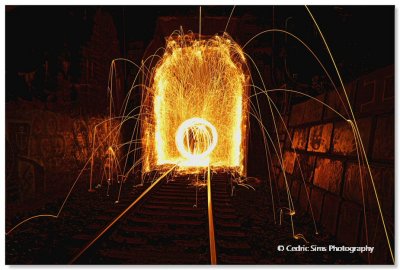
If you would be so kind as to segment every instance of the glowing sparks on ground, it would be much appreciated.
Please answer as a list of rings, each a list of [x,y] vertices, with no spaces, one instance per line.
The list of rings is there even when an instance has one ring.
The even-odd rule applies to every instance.
[[[193,167],[209,165],[214,168],[222,167],[231,169],[241,174],[245,173],[244,159],[247,135],[246,127],[247,117],[247,102],[248,91],[247,86],[248,78],[244,55],[240,47],[227,36],[214,36],[208,39],[196,39],[194,35],[179,35],[170,37],[167,41],[165,54],[157,65],[152,82],[151,91],[154,103],[148,105],[154,108],[154,119],[144,124],[144,134],[152,134],[145,140],[144,151],[144,168],[148,170],[156,169],[159,165],[176,164],[181,161],[180,169],[188,171]],[[178,131],[181,124],[191,118],[202,119],[190,132],[196,131],[197,135],[191,139],[186,135]],[[187,147],[193,147],[192,143],[196,144],[194,151],[199,151],[188,155]],[[193,140],[184,146],[184,136],[188,140]]]

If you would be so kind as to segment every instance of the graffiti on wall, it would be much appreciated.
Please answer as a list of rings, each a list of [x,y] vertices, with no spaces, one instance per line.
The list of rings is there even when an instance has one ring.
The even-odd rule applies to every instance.
[[[116,124],[104,122],[104,118],[98,117],[87,118],[79,117],[72,118],[66,115],[43,110],[34,110],[32,111],[25,111],[8,118],[6,129],[8,145],[8,151],[14,151],[16,158],[8,164],[16,163],[16,166],[8,166],[7,176],[7,188],[14,188],[18,190],[21,195],[20,199],[31,198],[40,191],[43,192],[45,187],[49,187],[59,184],[60,178],[56,175],[67,175],[70,182],[73,171],[80,169],[91,158],[93,143],[93,132],[96,125],[96,144],[98,148],[95,154],[95,158],[100,158],[107,151],[107,147],[106,143],[101,145],[97,142],[105,142],[104,138],[110,134],[110,128]]]

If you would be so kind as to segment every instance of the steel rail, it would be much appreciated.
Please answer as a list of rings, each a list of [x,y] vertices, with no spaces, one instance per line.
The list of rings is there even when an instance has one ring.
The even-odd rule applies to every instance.
[[[80,252],[68,263],[71,264],[75,263],[82,254],[87,250],[103,235],[118,221],[134,206],[150,191],[176,167],[178,165],[175,165],[163,174],[150,185],[137,199],[133,202],[119,215],[92,240],[82,249],[81,248]]]
[[[208,165],[207,178],[207,190],[208,210],[209,230],[210,250],[211,265],[216,265],[217,263],[216,251],[215,240],[214,228],[213,215],[212,205],[211,188],[211,187],[210,167]]]

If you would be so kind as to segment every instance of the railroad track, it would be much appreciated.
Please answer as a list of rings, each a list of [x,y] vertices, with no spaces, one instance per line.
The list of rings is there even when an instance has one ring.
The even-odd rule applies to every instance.
[[[76,264],[215,264],[249,264],[254,263],[250,247],[247,242],[247,238],[242,229],[229,195],[228,178],[227,174],[218,174],[211,177],[211,193],[209,198],[207,186],[195,186],[196,176],[177,176],[168,181],[164,179],[152,187],[145,196],[139,197],[135,206],[128,210],[125,215],[108,228],[105,233],[100,233],[108,226],[94,224],[93,226],[99,230],[89,238],[87,234],[81,237],[86,244],[75,252],[75,256],[70,262]],[[123,201],[117,210],[121,212],[130,205],[129,202]],[[139,192],[145,192],[147,188],[143,187]]]

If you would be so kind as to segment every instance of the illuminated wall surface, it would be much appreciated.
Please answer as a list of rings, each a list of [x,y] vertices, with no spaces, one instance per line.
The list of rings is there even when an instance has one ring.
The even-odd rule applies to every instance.
[[[168,38],[166,46],[166,51],[157,65],[150,91],[153,95],[154,124],[145,123],[145,149],[144,168],[148,171],[160,165],[173,164],[179,164],[180,168],[187,171],[196,167],[206,166],[230,168],[244,174],[245,159],[247,110],[246,106],[247,90],[247,81],[245,59],[241,48],[229,38],[216,36],[209,39],[200,40],[191,36],[186,35]]]

